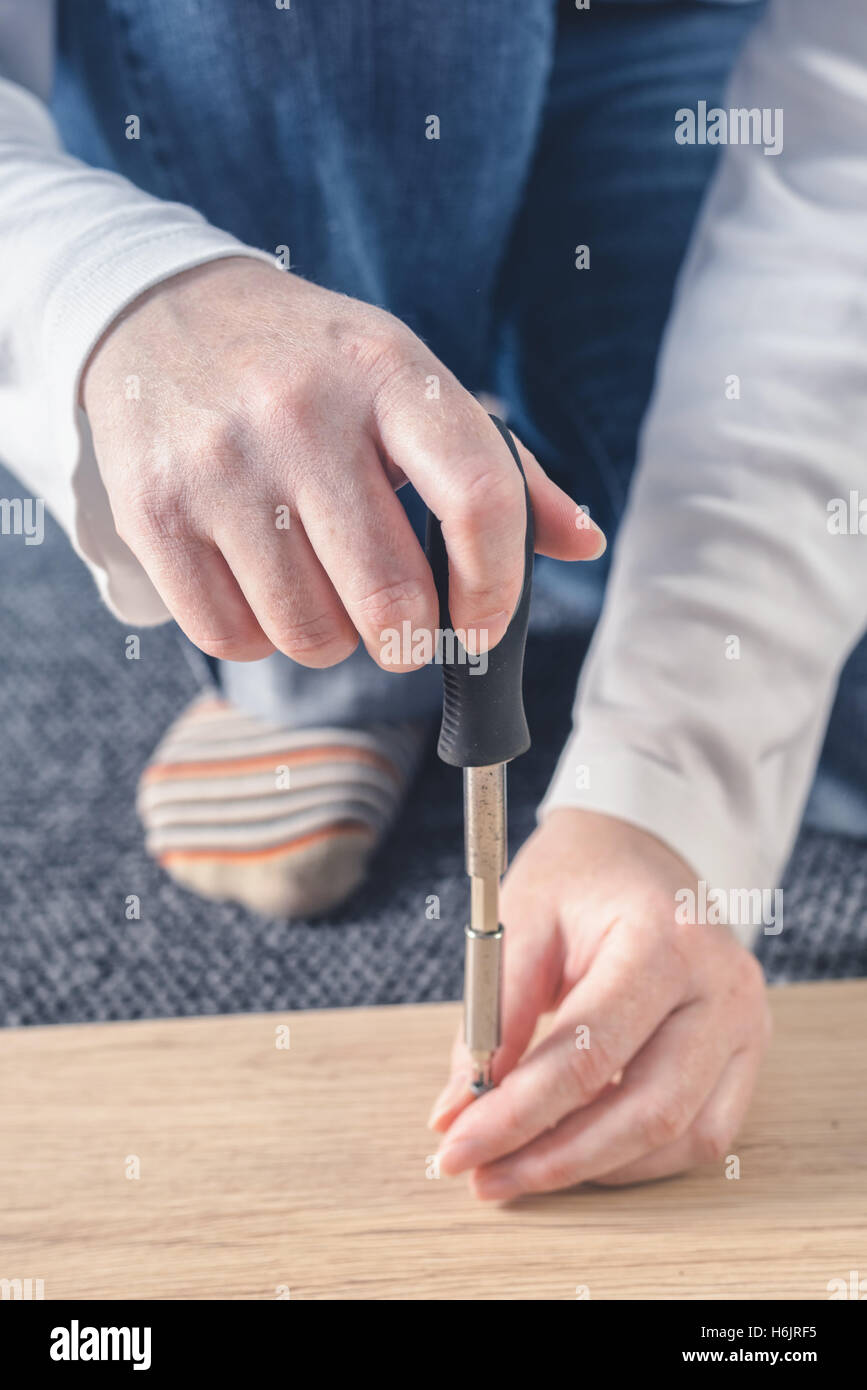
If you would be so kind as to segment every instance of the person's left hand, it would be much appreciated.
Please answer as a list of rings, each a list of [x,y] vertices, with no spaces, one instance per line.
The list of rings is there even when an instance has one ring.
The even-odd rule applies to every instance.
[[[771,1028],[763,978],[755,957],[722,926],[678,924],[675,917],[677,891],[697,885],[691,869],[654,836],[612,817],[575,809],[552,811],[519,854],[504,884],[502,911],[504,926],[503,1044],[494,1059],[495,1089],[470,1104],[469,1059],[460,1039],[455,1047],[452,1078],[434,1107],[430,1127],[448,1132],[439,1152],[439,1169],[445,1177],[468,1171],[478,1197],[502,1200],[591,1181],[615,1185],[663,1177],[726,1155],[744,1116]],[[524,1056],[541,1014],[555,1010],[551,1031]]]

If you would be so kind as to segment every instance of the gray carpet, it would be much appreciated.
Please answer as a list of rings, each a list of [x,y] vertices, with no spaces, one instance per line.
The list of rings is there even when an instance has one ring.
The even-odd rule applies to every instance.
[[[27,547],[20,537],[0,535],[0,1023],[13,1025],[449,999],[460,994],[466,890],[462,864],[460,775],[430,756],[421,770],[409,808],[379,858],[370,883],[339,914],[314,926],[262,920],[235,906],[206,904],[172,883],[145,855],[132,801],[138,773],[164,728],[200,686],[200,677],[171,627],[141,631],[141,660],[124,659],[125,629],[101,606],[91,580],[55,526],[47,525],[44,545]],[[806,831],[798,843],[785,883],[785,930],[762,942],[761,952],[771,979],[867,975],[867,844]],[[536,604],[529,659],[527,701],[535,751],[515,764],[510,775],[510,834],[513,847],[525,839],[566,731],[581,642],[562,641],[576,617],[549,595]],[[424,909],[430,893],[440,897],[441,919],[428,921]],[[0,496],[18,497],[21,488],[0,470]],[[126,898],[140,897],[141,920],[126,920]]]

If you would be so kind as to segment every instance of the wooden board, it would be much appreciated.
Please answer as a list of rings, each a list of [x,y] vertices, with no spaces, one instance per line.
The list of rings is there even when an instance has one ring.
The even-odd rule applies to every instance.
[[[727,1180],[720,1164],[665,1183],[616,1191],[589,1188],[498,1207],[478,1204],[461,1180],[429,1179],[426,1161],[437,1145],[424,1127],[428,1109],[442,1082],[459,1008],[449,1005],[16,1030],[0,1033],[0,1278],[43,1279],[45,1298],[390,1299],[573,1299],[583,1285],[591,1298],[828,1298],[828,1280],[867,1273],[867,981],[792,987],[773,991],[777,1034],[745,1132],[732,1149],[741,1159],[741,1179]],[[278,1027],[290,1025],[290,1048],[276,1047]]]

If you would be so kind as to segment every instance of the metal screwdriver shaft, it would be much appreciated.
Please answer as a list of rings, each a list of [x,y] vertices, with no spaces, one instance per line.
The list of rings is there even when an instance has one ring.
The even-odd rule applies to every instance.
[[[499,920],[499,885],[506,866],[506,768],[504,762],[489,766],[464,768],[465,861],[471,892],[470,922],[466,929],[464,1007],[465,1040],[473,1064],[472,1089],[477,1095],[492,1087],[492,1058],[500,1043],[500,985],[503,930]]]
[[[504,637],[486,656],[485,664],[470,659],[465,649],[450,642],[451,658],[443,662],[444,706],[438,749],[441,760],[464,771],[465,866],[470,882],[470,920],[465,930],[465,1040],[472,1059],[472,1089],[478,1096],[493,1085],[493,1057],[500,1044],[500,992],[503,931],[499,918],[499,887],[506,865],[506,764],[531,746],[522,701],[523,661],[529,615],[534,548],[533,519],[525,481],[526,522],[523,590]],[[429,512],[425,547],[438,591],[441,629],[453,632],[448,605],[448,559],[440,522]],[[496,417],[491,418],[522,475],[521,461],[508,429]]]

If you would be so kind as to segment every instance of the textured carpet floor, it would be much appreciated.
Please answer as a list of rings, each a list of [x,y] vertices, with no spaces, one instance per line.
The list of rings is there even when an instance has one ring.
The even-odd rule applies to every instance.
[[[430,756],[420,774],[409,808],[378,860],[371,882],[340,914],[315,926],[262,920],[234,906],[207,904],[174,885],[145,855],[132,800],[139,770],[168,723],[200,686],[199,678],[171,627],[141,631],[141,660],[124,658],[126,631],[101,606],[90,578],[53,524],[41,546],[25,546],[22,537],[0,535],[0,1024],[9,1025],[432,1000],[459,996],[466,892],[462,864],[460,775]],[[785,930],[762,941],[761,954],[772,979],[867,975],[867,845],[809,831],[800,838],[785,883]],[[534,808],[548,780],[566,729],[581,643],[562,639],[575,618],[551,597],[538,603],[528,669],[528,709],[535,751],[515,764],[510,775],[510,839],[515,848],[532,829]],[[0,496],[19,496],[21,488],[0,470]],[[132,894],[141,900],[141,920],[126,920],[126,900]],[[426,901],[431,893],[440,896],[440,920],[426,918]]]

